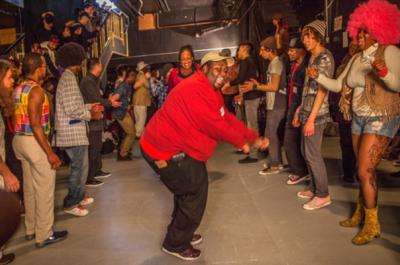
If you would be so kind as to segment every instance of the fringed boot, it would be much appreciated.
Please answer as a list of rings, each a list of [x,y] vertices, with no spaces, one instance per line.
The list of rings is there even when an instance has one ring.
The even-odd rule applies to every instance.
[[[363,227],[361,231],[353,238],[352,243],[356,245],[363,245],[368,243],[374,239],[375,238],[379,238],[381,233],[380,225],[378,221],[378,209],[377,207],[375,208],[370,208],[372,209],[364,208],[365,214],[364,226]]]

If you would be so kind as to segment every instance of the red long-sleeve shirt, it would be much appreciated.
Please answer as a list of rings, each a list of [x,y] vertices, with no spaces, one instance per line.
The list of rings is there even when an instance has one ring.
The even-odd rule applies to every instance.
[[[249,129],[233,115],[225,109],[223,99],[221,93],[213,88],[205,75],[201,72],[197,72],[177,85],[169,95],[163,106],[152,118],[146,128],[141,138],[140,144],[143,149],[148,155],[157,160],[169,160],[173,155],[183,152],[195,159],[201,161],[207,161],[211,156],[216,148],[217,142],[221,140],[232,144],[240,149],[246,142],[252,142],[257,138],[257,134],[253,131]]]

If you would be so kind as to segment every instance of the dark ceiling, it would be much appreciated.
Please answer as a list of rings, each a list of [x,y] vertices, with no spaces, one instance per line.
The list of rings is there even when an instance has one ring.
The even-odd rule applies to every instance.
[[[199,7],[210,6],[217,6],[219,1],[217,0],[144,0],[143,3],[142,13],[158,13],[163,12],[163,8],[166,2],[166,4],[170,9],[171,10],[177,10],[190,9]],[[238,1],[234,0],[233,2],[237,2]]]
[[[141,0],[115,0],[115,2],[123,4],[129,2],[127,5],[134,6],[136,10],[134,10],[134,14],[156,13],[174,16],[179,16],[180,11],[195,10],[194,12],[200,12],[206,8],[213,8],[216,12],[217,16],[216,19],[222,19],[231,18],[232,13],[233,14],[237,15],[244,12],[250,6],[257,9],[257,12],[263,21],[270,22],[273,15],[278,12],[281,13],[290,27],[297,27],[299,23],[298,15],[296,15],[297,7],[306,3],[314,5],[321,0]],[[237,12],[240,6],[241,8],[241,12]],[[126,11],[122,8],[123,11]]]

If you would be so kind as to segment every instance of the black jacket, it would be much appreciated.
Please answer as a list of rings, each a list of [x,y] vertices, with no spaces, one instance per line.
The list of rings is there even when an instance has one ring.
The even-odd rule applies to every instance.
[[[245,81],[250,81],[248,80],[253,79],[257,80],[257,68],[255,64],[251,58],[247,57],[246,59],[242,60],[239,61],[239,71],[238,75],[236,79],[230,82],[230,85],[233,86],[240,85],[245,83]],[[243,95],[245,100],[249,100],[258,98],[262,95],[262,91],[249,91]]]
[[[111,108],[111,102],[107,99],[103,98],[100,92],[100,80],[89,72],[88,75],[82,79],[80,84],[80,88],[85,104],[92,103],[100,103],[106,108]],[[91,120],[89,123],[89,130],[94,131],[102,131],[104,128],[105,119],[100,120]]]

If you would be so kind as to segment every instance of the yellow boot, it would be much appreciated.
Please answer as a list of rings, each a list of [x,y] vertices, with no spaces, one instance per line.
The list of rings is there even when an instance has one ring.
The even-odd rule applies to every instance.
[[[357,203],[356,208],[352,216],[349,218],[345,220],[339,222],[340,225],[344,227],[354,227],[360,224],[362,220],[364,212],[363,205],[363,200],[361,196],[360,195]]]
[[[373,240],[376,236],[376,238],[380,237],[381,232],[380,225],[378,221],[378,208],[376,207],[377,208],[372,208],[370,209],[364,208],[365,214],[365,218],[364,225],[361,231],[352,239],[352,243],[356,245],[361,245],[366,244]]]

